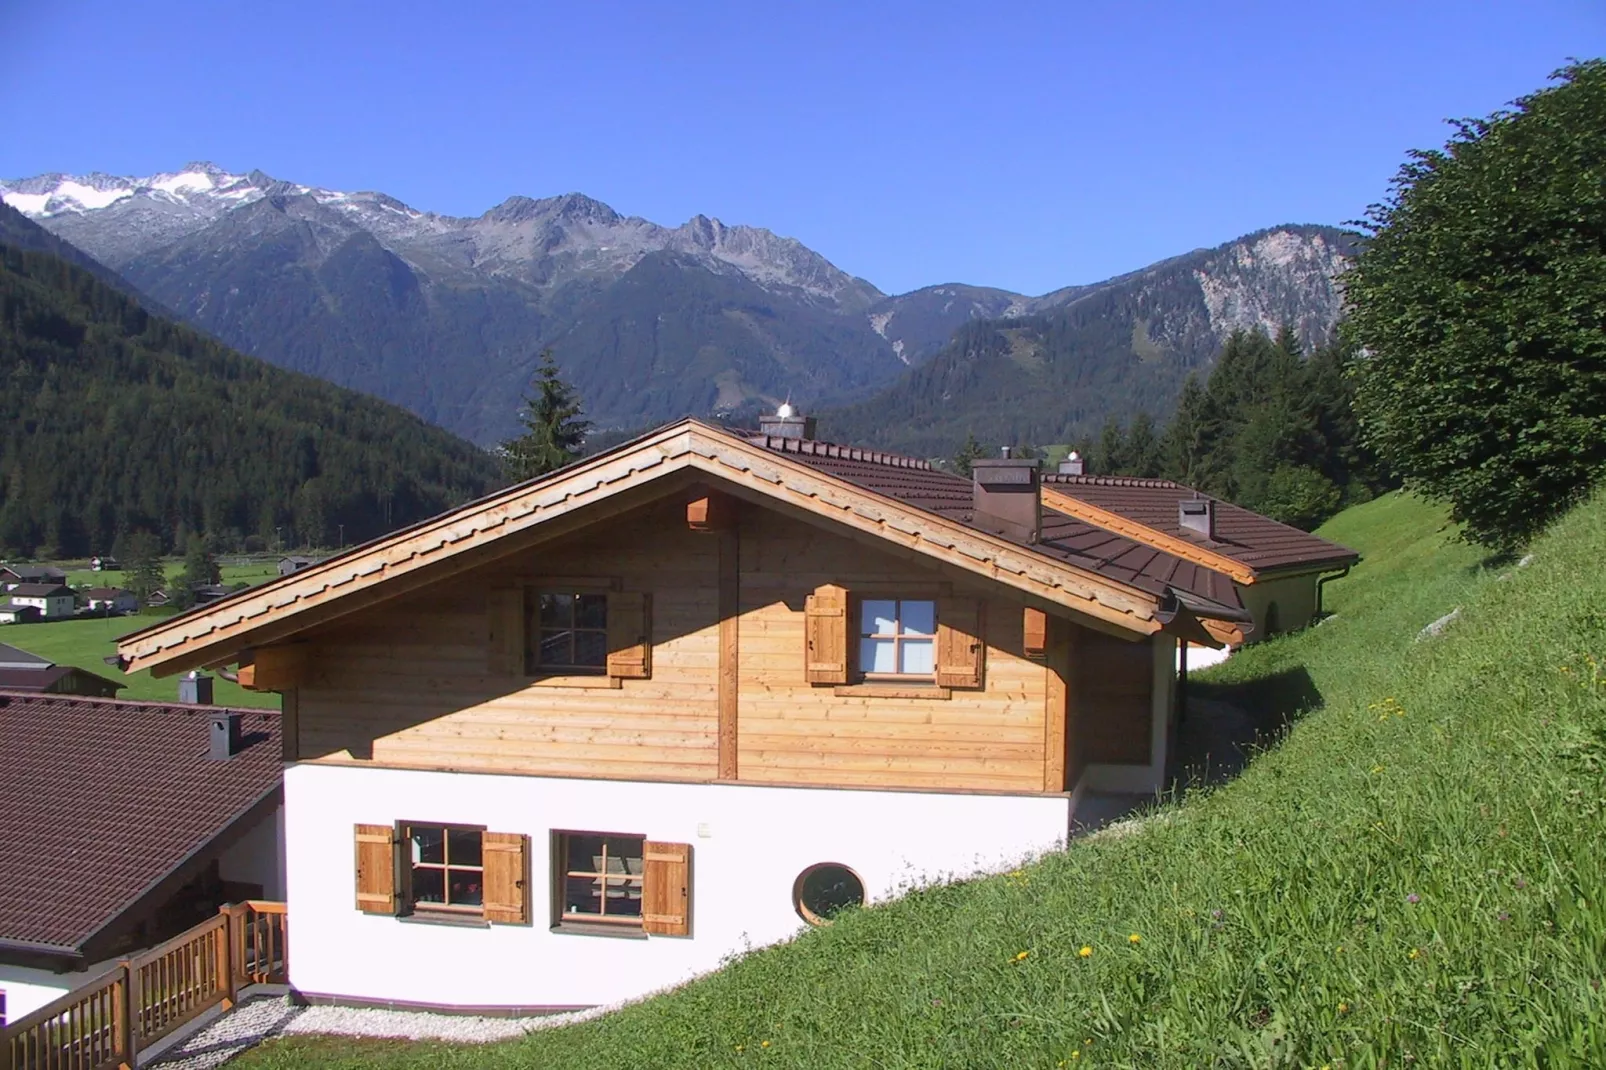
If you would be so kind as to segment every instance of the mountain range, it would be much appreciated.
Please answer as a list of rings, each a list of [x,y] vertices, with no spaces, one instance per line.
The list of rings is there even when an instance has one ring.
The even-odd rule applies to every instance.
[[[337,191],[196,163],[144,178],[56,173],[0,182],[0,199],[116,273],[132,288],[240,351],[389,400],[478,443],[489,444],[515,431],[518,399],[543,348],[550,346],[599,429],[641,427],[689,413],[742,419],[788,398],[870,443],[931,444],[961,427],[998,441],[1032,427],[1073,428],[1142,406],[1163,412],[1189,369],[1205,366],[1231,329],[1293,323],[1309,344],[1325,339],[1340,312],[1336,282],[1354,236],[1332,227],[1278,227],[1104,282],[1032,297],[992,288],[948,283],[890,296],[793,239],[700,216],[670,229],[576,193],[539,200],[515,196],[474,218],[419,211],[383,193]],[[873,418],[879,410],[928,423],[931,433]]]

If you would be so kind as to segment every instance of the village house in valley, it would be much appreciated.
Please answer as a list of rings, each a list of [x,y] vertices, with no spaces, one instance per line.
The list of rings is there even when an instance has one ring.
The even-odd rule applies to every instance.
[[[76,610],[76,598],[71,588],[60,583],[20,583],[11,587],[8,592],[10,605],[19,608],[38,608],[41,620],[57,620],[71,618]]]
[[[995,868],[1064,842],[1088,791],[1149,792],[1166,782],[1177,712],[1176,643],[1220,644],[1207,628],[1253,626],[1234,577],[1198,560],[1080,518],[1051,500],[1035,460],[978,461],[973,480],[934,470],[926,462],[813,440],[812,421],[783,410],[754,435],[688,420],[119,640],[124,668],[164,674],[235,665],[242,686],[282,693],[290,983],[308,999],[471,1008],[560,1008],[608,1003],[677,983],[747,946],[781,940],[849,903],[882,901],[909,884]],[[1313,539],[1325,562],[1345,551]]]

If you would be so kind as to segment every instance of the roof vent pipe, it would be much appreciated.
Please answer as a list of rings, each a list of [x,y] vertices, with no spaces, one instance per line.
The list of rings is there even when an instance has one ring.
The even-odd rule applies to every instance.
[[[760,430],[765,436],[798,440],[813,440],[816,433],[816,419],[798,413],[789,402],[781,405],[774,415],[761,415],[759,419]]]
[[[212,716],[210,726],[208,759],[215,761],[227,761],[239,753],[242,748],[242,714],[233,712],[221,711]]]
[[[978,459],[972,462],[973,496],[973,522],[977,527],[1021,541],[1036,544],[1041,536],[1040,461],[1007,457],[1000,459]]]
[[[180,679],[178,689],[178,698],[180,703],[185,704],[210,705],[213,703],[213,677],[193,670]]]
[[[1085,471],[1085,462],[1083,458],[1078,452],[1073,450],[1058,464],[1058,473],[1064,475],[1083,475]]]
[[[1178,504],[1179,513],[1177,522],[1182,529],[1195,532],[1210,540],[1216,540],[1216,502],[1210,498],[1182,499]]]

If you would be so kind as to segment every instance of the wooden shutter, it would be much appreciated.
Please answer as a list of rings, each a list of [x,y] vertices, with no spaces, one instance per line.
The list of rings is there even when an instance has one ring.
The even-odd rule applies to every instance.
[[[1027,606],[1023,611],[1023,646],[1026,656],[1036,658],[1046,657],[1047,649],[1047,615],[1043,610]]]
[[[525,672],[525,645],[524,593],[521,587],[493,588],[487,592],[487,638],[488,672],[494,676],[523,676]]]
[[[395,829],[391,826],[356,824],[355,829],[355,864],[356,908],[364,913],[393,915],[397,913],[395,870],[396,866]]]
[[[624,678],[646,678],[650,676],[650,600],[647,594],[639,592],[610,592],[607,596],[607,618],[608,640],[607,670],[609,677]]]
[[[484,917],[489,922],[507,924],[529,924],[529,837],[522,834],[487,832],[482,834],[483,890]]]
[[[940,598],[937,604],[937,630],[936,681],[939,686],[958,688],[980,688],[983,682],[984,646],[982,635],[982,613],[980,604],[976,599],[958,598]]]
[[[643,928],[648,934],[689,936],[691,911],[691,845],[650,841],[644,842],[644,871],[642,913]]]
[[[849,625],[848,620],[849,597],[847,589],[827,583],[819,587],[805,599],[806,679],[809,684],[844,684],[848,682]]]

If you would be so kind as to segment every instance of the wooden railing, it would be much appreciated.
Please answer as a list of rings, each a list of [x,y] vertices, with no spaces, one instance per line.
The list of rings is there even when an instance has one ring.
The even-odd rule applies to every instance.
[[[218,915],[176,937],[127,960],[75,990],[13,1022],[4,1022],[3,992],[0,996],[0,1070],[97,1070],[135,1067],[138,1053],[216,1005],[232,1007],[241,988],[252,984],[285,982],[287,974],[286,912],[282,902],[249,901],[221,907]]]

